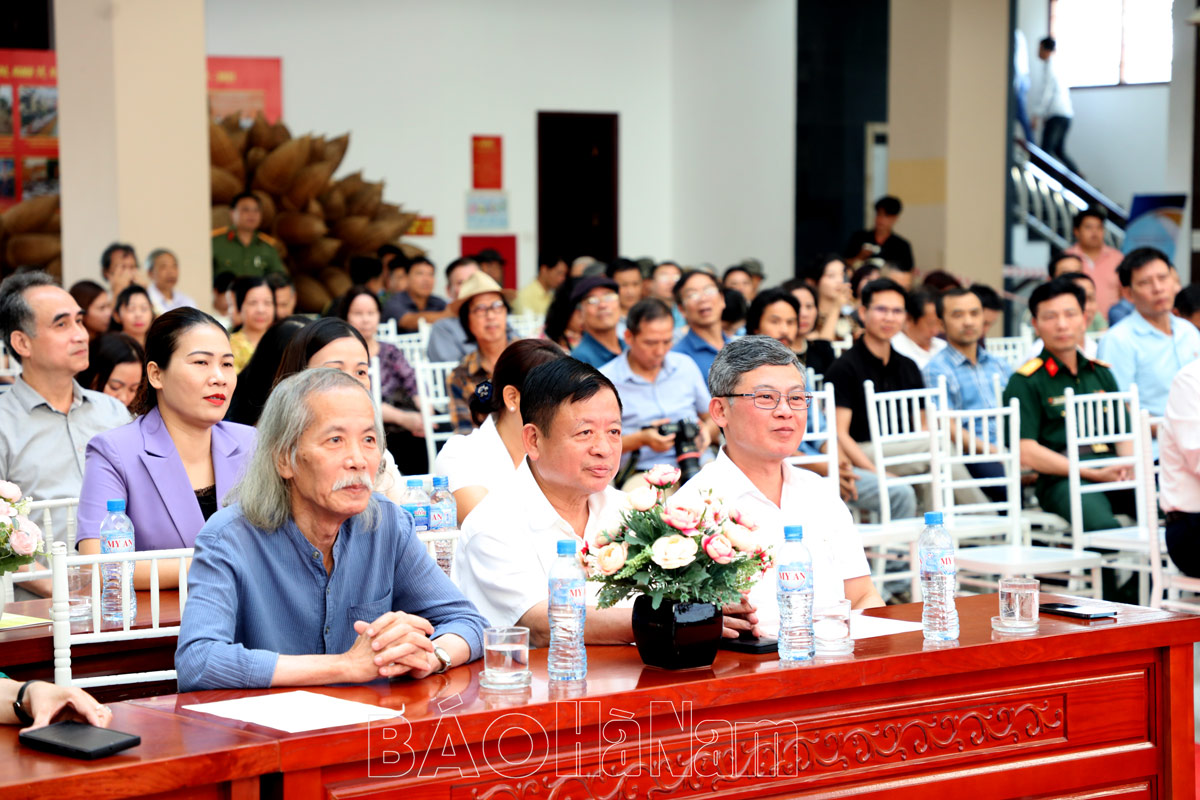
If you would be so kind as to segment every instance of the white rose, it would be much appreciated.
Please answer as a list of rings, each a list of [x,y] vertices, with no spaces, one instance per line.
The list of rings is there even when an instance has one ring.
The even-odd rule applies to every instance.
[[[21,499],[21,490],[16,484],[9,481],[0,480],[0,498],[8,501],[14,503]]]
[[[653,486],[643,486],[635,489],[628,493],[629,500],[631,505],[636,511],[645,512],[653,508],[658,503],[658,492]]]
[[[722,532],[737,551],[743,552],[754,552],[758,547],[757,538],[752,531],[743,525],[732,522],[726,522],[722,529]]]
[[[688,565],[695,560],[698,549],[698,544],[694,538],[678,534],[674,534],[657,539],[653,544],[651,560],[664,569],[675,569]]]

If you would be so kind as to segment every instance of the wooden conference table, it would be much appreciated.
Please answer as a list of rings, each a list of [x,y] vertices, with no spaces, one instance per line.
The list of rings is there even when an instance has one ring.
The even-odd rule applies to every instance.
[[[643,667],[633,647],[590,647],[587,685],[579,696],[567,697],[546,681],[545,651],[530,653],[535,682],[526,693],[491,693],[478,687],[479,662],[425,680],[314,689],[321,694],[404,710],[404,719],[293,734],[186,710],[188,704],[246,696],[255,692],[219,691],[163,696],[116,704],[113,727],[142,735],[142,746],[92,764],[19,749],[14,728],[0,730],[0,796],[5,798],[162,796],[323,798],[384,797],[513,800],[517,798],[765,797],[1014,798],[1186,798],[1194,792],[1192,643],[1200,637],[1200,617],[1122,605],[1117,621],[1089,622],[1043,616],[1039,633],[1025,638],[992,634],[996,595],[960,598],[961,633],[956,647],[932,647],[916,632],[858,641],[854,655],[792,667],[773,657],[720,652],[712,668],[676,673]],[[878,616],[918,621],[919,603],[876,610]]]

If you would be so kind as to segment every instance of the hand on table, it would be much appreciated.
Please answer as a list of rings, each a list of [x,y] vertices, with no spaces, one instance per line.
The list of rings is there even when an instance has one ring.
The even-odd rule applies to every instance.
[[[748,601],[748,596],[743,594],[740,602],[735,604],[728,604],[723,607],[723,626],[722,637],[727,638],[738,638],[742,631],[749,631],[752,636],[758,636],[762,634],[757,627],[758,618],[756,614],[756,607]]]
[[[434,631],[433,626],[421,617],[401,612],[388,612],[371,622],[355,621],[354,628],[359,635],[354,645],[346,654],[350,659],[355,674],[364,682],[380,677],[392,678],[407,674],[422,678],[435,669],[431,664],[433,645],[430,639]]]
[[[24,697],[24,704],[34,719],[33,724],[24,730],[30,730],[43,727],[53,722],[71,719],[81,720],[98,727],[107,727],[112,721],[112,711],[81,689],[58,686],[52,683],[37,681],[27,687]]]

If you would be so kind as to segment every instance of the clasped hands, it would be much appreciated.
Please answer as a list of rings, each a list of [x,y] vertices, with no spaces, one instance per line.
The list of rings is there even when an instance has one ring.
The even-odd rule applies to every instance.
[[[740,602],[733,604],[726,604],[723,608],[723,638],[738,638],[743,631],[748,631],[751,636],[757,637],[763,635],[757,626],[758,618],[756,614],[756,607],[749,601],[747,593],[743,593]]]
[[[367,682],[380,677],[393,678],[405,675],[417,679],[425,677],[437,670],[441,664],[434,654],[431,637],[435,631],[432,624],[424,618],[402,612],[390,611],[371,622],[359,620],[354,623],[354,629],[359,635],[350,649],[343,654],[349,679],[358,682]]]

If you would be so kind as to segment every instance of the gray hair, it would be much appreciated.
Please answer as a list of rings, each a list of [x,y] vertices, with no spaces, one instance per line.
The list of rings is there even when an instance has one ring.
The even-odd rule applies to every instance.
[[[299,372],[284,379],[273,388],[258,422],[257,448],[242,477],[226,496],[225,505],[241,500],[241,512],[251,524],[268,532],[278,530],[291,518],[291,489],[288,482],[278,472],[277,463],[284,460],[296,469],[300,439],[316,418],[309,401],[310,396],[345,388],[357,388],[369,397],[367,390],[352,376],[335,369],[318,368]],[[378,525],[380,513],[377,501],[372,496],[366,509],[359,515],[366,530],[374,530]],[[375,432],[381,447],[385,440],[381,424],[376,417]]]
[[[56,280],[46,272],[37,270],[13,274],[0,283],[0,339],[9,354],[19,363],[21,359],[12,347],[10,335],[18,330],[33,338],[36,334],[35,314],[25,295],[29,289],[44,286],[59,286]]]
[[[804,379],[804,370],[795,353],[776,339],[762,335],[748,335],[725,344],[718,353],[708,374],[708,385],[711,396],[716,397],[733,394],[742,375],[763,366],[794,366],[800,373],[802,383]]]
[[[163,255],[170,255],[176,262],[178,265],[178,258],[174,252],[166,248],[156,248],[149,253],[146,260],[146,266],[147,272],[153,272],[153,266],[156,259]]]

